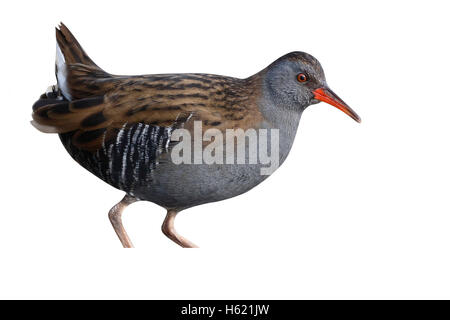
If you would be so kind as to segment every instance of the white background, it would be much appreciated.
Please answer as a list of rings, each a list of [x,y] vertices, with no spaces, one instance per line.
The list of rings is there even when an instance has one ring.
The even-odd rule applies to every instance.
[[[450,242],[449,165],[450,109],[448,98],[450,7],[443,1],[379,1],[370,3],[361,1],[225,1],[147,1],[137,2],[58,1],[2,2],[0,6],[1,58],[1,144],[0,281],[0,298],[100,298],[205,299],[226,298],[245,299],[386,298],[450,298]],[[300,129],[289,158],[272,177],[248,193],[233,199],[185,210],[176,220],[179,232],[200,246],[200,250],[182,250],[159,231],[165,212],[155,204],[142,202],[133,205],[125,212],[124,223],[137,249],[123,250],[107,218],[107,212],[123,195],[83,169],[70,158],[55,135],[43,135],[29,124],[32,103],[54,82],[55,28],[60,20],[68,26],[94,61],[107,71],[117,74],[204,72],[240,77],[252,75],[283,54],[297,50],[311,53],[322,62],[330,87],[361,115],[362,123],[358,124],[334,108],[323,103],[307,108],[301,120]]]

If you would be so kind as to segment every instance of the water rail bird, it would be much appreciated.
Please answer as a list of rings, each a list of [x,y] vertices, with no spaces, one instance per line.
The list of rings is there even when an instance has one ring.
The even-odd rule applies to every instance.
[[[328,87],[321,64],[312,55],[302,52],[291,52],[281,57],[262,70],[245,79],[209,74],[163,74],[128,76],[115,75],[105,72],[92,61],[66,26],[62,23],[56,30],[57,49],[56,60],[56,72],[57,84],[50,87],[33,105],[32,124],[41,132],[58,134],[66,150],[76,162],[105,182],[125,192],[125,197],[109,211],[109,218],[123,246],[132,247],[132,243],[123,226],[121,216],[127,206],[136,201],[150,201],[166,209],[167,214],[161,229],[164,234],[182,247],[195,247],[194,244],[177,233],[174,226],[174,218],[182,210],[203,204],[227,199],[241,194],[251,189],[266,179],[271,172],[261,173],[268,164],[261,161],[247,162],[256,149],[249,145],[244,146],[244,163],[199,161],[176,163],[170,153],[182,142],[174,138],[175,133],[184,130],[194,135],[198,122],[201,126],[201,135],[211,130],[215,135],[216,148],[226,139],[219,139],[218,134],[234,130],[237,137],[231,141],[237,148],[239,135],[249,138],[251,130],[269,132],[279,145],[270,145],[272,153],[277,152],[277,165],[282,165],[292,146],[302,112],[310,105],[323,101],[334,106],[360,123],[360,117]],[[234,148],[222,148],[225,158],[236,159]],[[188,151],[184,150],[178,155],[189,156]],[[200,146],[205,148],[206,142],[201,141]]]

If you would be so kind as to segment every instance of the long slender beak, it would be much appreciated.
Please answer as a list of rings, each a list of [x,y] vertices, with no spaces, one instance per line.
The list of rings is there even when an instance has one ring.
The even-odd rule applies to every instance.
[[[315,100],[316,99],[325,102],[337,108],[345,113],[359,123],[361,122],[361,119],[354,110],[353,110],[329,88],[320,88],[313,91]]]

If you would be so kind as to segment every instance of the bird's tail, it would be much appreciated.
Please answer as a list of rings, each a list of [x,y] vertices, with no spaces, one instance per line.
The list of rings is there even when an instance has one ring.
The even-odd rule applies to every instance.
[[[33,105],[33,118],[32,125],[42,132],[51,133],[62,133],[74,130],[79,123],[83,113],[98,109],[103,101],[105,92],[113,85],[114,77],[100,68],[90,59],[81,46],[66,26],[62,22],[56,30],[57,49],[56,58],[56,70],[57,84],[48,88]]]
[[[59,89],[62,94],[67,100],[80,99],[98,95],[100,90],[95,83],[99,80],[111,78],[111,75],[106,72],[96,65],[85,52],[79,43],[67,27],[62,22],[58,28],[56,28],[56,38],[57,42],[56,57],[56,75]]]

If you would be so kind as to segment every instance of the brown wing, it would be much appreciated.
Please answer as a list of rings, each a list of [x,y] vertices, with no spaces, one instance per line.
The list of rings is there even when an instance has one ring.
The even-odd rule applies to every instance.
[[[117,134],[122,127],[137,123],[150,124],[155,126],[174,127],[180,127],[192,116],[180,109],[176,109],[169,108],[163,111],[159,110],[143,112],[136,111],[130,106],[135,106],[139,109],[144,107],[143,100],[137,100],[133,102],[128,99],[124,99],[119,96],[114,94],[93,97],[70,101],[60,101],[43,98],[37,101],[32,115],[33,119],[32,124],[38,129],[43,132],[50,133],[60,133],[75,132],[72,138],[72,143],[79,148],[84,150],[95,151],[101,147],[106,140],[112,139],[116,139]],[[44,104],[47,99],[50,104]]]
[[[101,147],[105,139],[114,139],[121,128],[125,125],[140,123],[163,127],[177,127],[184,126],[186,121],[192,120],[202,121],[204,130],[213,127],[223,130],[230,128],[242,128],[255,127],[262,117],[255,103],[255,96],[250,90],[255,90],[243,80],[209,75],[160,75],[136,77],[115,77],[112,91],[103,95],[68,101],[49,100],[47,105],[41,99],[33,113],[33,124],[41,131],[51,133],[63,133],[75,131],[73,138],[73,144],[82,149],[94,151]]]

